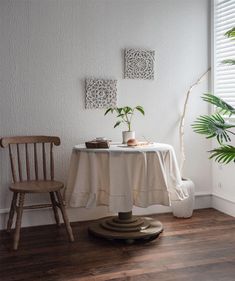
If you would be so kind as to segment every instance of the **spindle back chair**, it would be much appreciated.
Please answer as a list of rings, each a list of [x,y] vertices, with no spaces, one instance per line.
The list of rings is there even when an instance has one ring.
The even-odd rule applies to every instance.
[[[13,192],[13,196],[9,216],[7,227],[7,230],[10,231],[13,222],[14,214],[17,213],[15,228],[14,241],[13,249],[17,250],[20,236],[20,231],[23,209],[33,209],[49,207],[53,208],[55,219],[58,226],[61,225],[57,208],[61,210],[62,215],[70,241],[74,241],[72,230],[68,218],[60,191],[64,186],[62,182],[56,181],[54,179],[54,159],[53,146],[60,146],[60,138],[52,136],[20,136],[18,137],[5,137],[0,139],[0,144],[3,148],[8,147],[13,182],[10,186],[10,190]],[[50,193],[51,204],[41,204],[26,206],[24,206],[24,199],[27,193]]]

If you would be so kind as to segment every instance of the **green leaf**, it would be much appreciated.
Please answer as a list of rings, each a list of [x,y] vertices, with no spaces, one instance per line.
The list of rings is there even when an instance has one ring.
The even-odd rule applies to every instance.
[[[120,125],[122,121],[117,121],[114,126],[114,128],[115,128]]]
[[[232,161],[235,162],[235,147],[230,145],[222,145],[221,147],[214,149],[210,151],[212,153],[210,157],[210,159],[214,158],[215,160],[216,161],[220,163],[224,163],[226,164]]]
[[[213,114],[215,115],[207,116],[208,115],[198,117],[197,119],[192,126],[193,130],[197,133],[206,135],[206,138],[209,138],[216,137],[218,141],[221,145],[223,141],[227,141],[225,142],[231,141],[229,134],[231,132],[227,129],[234,128],[235,126],[235,125],[227,123],[225,121],[220,114]]]
[[[119,113],[117,114],[121,114],[123,110],[123,108],[116,108],[116,111]]]
[[[230,105],[223,100],[216,96],[209,93],[207,93],[202,96],[203,100],[210,103],[214,105],[219,109],[219,113],[224,114],[229,114],[231,116],[233,114],[235,114],[235,108]]]
[[[224,64],[235,65],[235,60],[233,59],[226,59],[221,62]]]
[[[131,107],[127,106],[123,108],[125,113],[125,114],[132,113],[133,109]]]
[[[104,114],[105,115],[110,112],[113,113],[113,108],[108,108]]]
[[[145,115],[145,112],[143,107],[141,106],[136,106],[136,109],[141,113],[144,115]]]
[[[120,117],[121,117],[121,118],[125,116],[125,115],[121,113],[122,114],[119,114],[118,113],[117,118]]]
[[[235,27],[232,28],[225,33],[225,37],[226,36],[229,38],[235,38]]]

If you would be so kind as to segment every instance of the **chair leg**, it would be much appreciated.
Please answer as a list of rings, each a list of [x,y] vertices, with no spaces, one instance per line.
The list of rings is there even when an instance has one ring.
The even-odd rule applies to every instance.
[[[70,242],[73,242],[74,240],[74,238],[71,226],[70,225],[66,210],[65,211],[65,207],[63,203],[63,199],[61,195],[60,191],[58,191],[56,192],[57,198],[59,202],[60,207],[63,218],[66,228],[67,233],[69,237]]]
[[[55,219],[57,226],[60,226],[60,220],[57,208],[55,196],[54,192],[50,192],[50,196],[53,210]]]
[[[20,236],[21,221],[22,219],[23,209],[25,193],[20,193],[19,196],[19,198],[17,210],[17,214],[15,230],[14,237],[14,242],[13,249],[16,250],[18,249],[18,247]]]
[[[14,215],[16,210],[17,196],[18,194],[15,192],[13,192],[13,195],[10,209],[9,216],[7,224],[7,232],[10,232],[12,226]]]

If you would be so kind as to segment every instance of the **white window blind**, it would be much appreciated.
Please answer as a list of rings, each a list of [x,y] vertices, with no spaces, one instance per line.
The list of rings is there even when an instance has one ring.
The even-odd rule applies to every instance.
[[[235,40],[224,36],[227,31],[235,26],[235,0],[216,0],[214,8],[214,72],[214,90],[215,94],[221,98],[234,107],[235,107],[235,65],[222,64],[222,61],[226,59],[235,59]]]

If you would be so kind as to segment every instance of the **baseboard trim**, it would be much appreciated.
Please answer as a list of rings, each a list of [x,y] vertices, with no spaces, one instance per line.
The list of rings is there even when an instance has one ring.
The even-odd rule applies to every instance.
[[[44,209],[25,210],[24,213],[22,223],[22,227],[41,225],[54,224],[54,217],[49,207]],[[113,215],[114,214],[109,212],[107,207],[102,206],[95,208],[91,209],[79,208],[74,208],[68,209],[68,215],[71,222],[80,221],[84,221],[98,219],[102,217]],[[132,212],[136,215],[146,215],[156,213],[168,213],[172,212],[171,208],[167,206],[154,205],[147,208],[142,208],[134,207]],[[212,198],[210,193],[203,193],[199,192],[201,193],[196,193],[195,198],[195,209],[199,209],[208,208],[212,207]],[[8,215],[10,209],[0,209],[0,229],[5,229]]]
[[[212,197],[212,207],[222,212],[235,217],[235,201],[226,198],[222,196],[217,194],[213,194]]]

